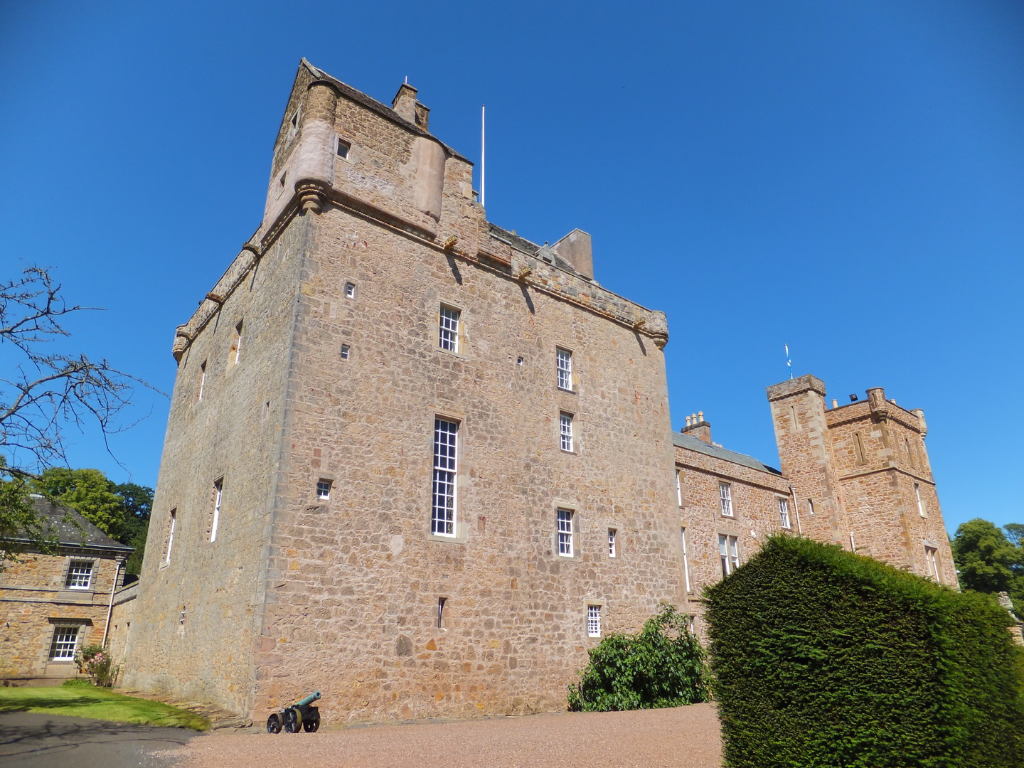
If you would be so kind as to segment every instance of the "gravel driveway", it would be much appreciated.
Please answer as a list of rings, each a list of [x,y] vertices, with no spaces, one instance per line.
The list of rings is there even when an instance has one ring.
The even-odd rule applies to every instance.
[[[676,768],[721,768],[721,746],[717,716],[713,703],[670,709],[609,713],[566,713],[467,721],[338,728],[324,727],[316,734],[277,734],[218,731],[196,738],[168,755],[182,768],[270,768],[290,766],[344,766],[348,768],[382,768],[412,766],[419,768],[491,768],[575,766],[590,768],[650,768],[672,766]]]

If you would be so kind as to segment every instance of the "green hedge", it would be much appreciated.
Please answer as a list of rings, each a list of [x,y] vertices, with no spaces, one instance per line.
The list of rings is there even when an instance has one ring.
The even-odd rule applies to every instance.
[[[960,593],[867,558],[801,538],[780,536],[769,539],[760,553],[726,579],[705,591],[714,686],[725,740],[725,763],[731,768],[815,767],[912,768],[1024,767],[1024,650],[1012,643],[1009,615],[985,595]]]

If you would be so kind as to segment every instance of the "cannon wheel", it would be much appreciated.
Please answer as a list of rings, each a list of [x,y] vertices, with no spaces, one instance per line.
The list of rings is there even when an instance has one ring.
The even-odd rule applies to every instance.
[[[317,716],[303,721],[302,724],[303,729],[308,733],[314,732],[318,730],[320,724],[320,720],[319,716]]]
[[[266,726],[267,732],[272,734],[276,734],[280,732],[282,728],[282,723],[281,716],[277,713],[273,713],[268,718]]]
[[[290,707],[284,711],[284,728],[287,733],[296,733],[301,730],[302,720],[300,712],[295,707]]]

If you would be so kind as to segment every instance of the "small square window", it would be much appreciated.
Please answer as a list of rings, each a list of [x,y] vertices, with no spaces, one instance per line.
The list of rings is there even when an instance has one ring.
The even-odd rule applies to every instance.
[[[339,138],[337,145],[337,155],[343,159],[347,159],[351,148],[351,144]]]
[[[563,451],[572,452],[574,444],[573,437],[573,415],[568,413],[560,413],[560,446]]]
[[[349,360],[351,355],[351,349],[349,345],[343,344],[340,351],[340,358],[343,360]]]
[[[608,555],[612,558],[616,557],[617,553],[616,543],[617,533],[617,529],[608,529]]]
[[[80,625],[71,625],[63,626],[59,625],[54,627],[54,631],[51,643],[49,658],[55,661],[70,661],[74,659],[80,627]]]
[[[320,479],[317,483],[316,491],[318,500],[326,501],[330,499],[330,495],[332,484],[331,480]]]
[[[93,561],[73,560],[70,564],[66,581],[65,587],[69,589],[85,590],[89,589],[93,573]]]
[[[587,610],[587,632],[589,637],[601,637],[602,632],[601,609],[601,605],[588,605]]]
[[[558,552],[560,556],[572,557],[574,552],[573,547],[573,522],[574,512],[566,509],[557,509],[557,518]]]
[[[572,382],[572,352],[561,348],[556,348],[556,359],[557,387],[562,390],[569,391],[573,391]]]
[[[346,282],[344,288],[346,298],[353,299],[355,296],[355,291],[356,289],[354,283],[350,282]]]
[[[441,304],[439,316],[439,347],[444,350],[457,353],[459,348],[459,324],[461,312],[458,310]]]

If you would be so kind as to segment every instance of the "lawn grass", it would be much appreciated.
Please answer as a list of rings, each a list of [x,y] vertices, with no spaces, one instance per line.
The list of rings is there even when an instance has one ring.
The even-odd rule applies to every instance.
[[[159,702],[119,694],[107,689],[84,686],[69,687],[0,687],[0,712],[24,711],[36,713],[98,719],[132,724],[189,728],[200,731],[209,730],[210,722],[200,715]]]

